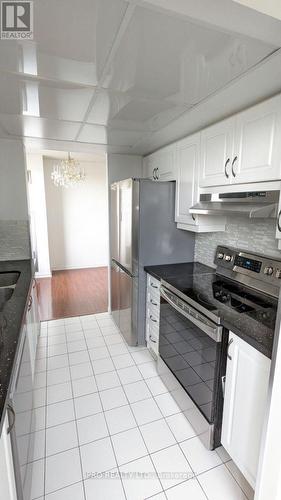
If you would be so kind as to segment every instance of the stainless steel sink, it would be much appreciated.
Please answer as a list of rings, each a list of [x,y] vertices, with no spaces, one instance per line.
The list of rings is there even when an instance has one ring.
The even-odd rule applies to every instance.
[[[2,312],[4,308],[6,303],[9,301],[12,296],[14,292],[14,288],[10,287],[6,287],[8,288],[0,288],[0,312]]]
[[[16,285],[20,275],[20,272],[19,272],[13,271],[15,272],[5,272],[0,273],[0,288],[4,287],[8,287]]]

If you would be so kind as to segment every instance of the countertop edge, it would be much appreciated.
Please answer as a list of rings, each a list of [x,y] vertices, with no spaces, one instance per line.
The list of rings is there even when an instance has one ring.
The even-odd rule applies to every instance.
[[[19,353],[19,349],[22,343],[22,338],[24,330],[23,328],[24,324],[24,320],[27,310],[28,305],[27,300],[31,292],[33,284],[34,275],[34,271],[31,260],[27,259],[21,261],[14,261],[16,262],[23,262],[27,265],[30,264],[29,275],[26,279],[28,279],[28,285],[26,282],[24,285],[24,294],[20,296],[25,298],[24,305],[19,313],[20,317],[18,322],[17,337],[16,347],[14,352],[11,370],[9,376],[9,382],[7,385],[6,393],[4,401],[0,408],[0,438],[1,438],[3,427],[10,395],[10,391],[13,379],[15,374],[15,370]],[[0,266],[5,264],[5,262],[1,261]],[[13,261],[9,261],[7,262],[12,263]]]

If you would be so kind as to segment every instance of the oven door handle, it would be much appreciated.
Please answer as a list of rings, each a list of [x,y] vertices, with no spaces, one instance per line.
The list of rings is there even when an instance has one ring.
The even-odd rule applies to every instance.
[[[212,327],[207,324],[202,322],[198,319],[189,314],[174,303],[166,293],[164,287],[160,287],[160,292],[163,298],[178,312],[185,317],[205,333],[213,340],[216,342],[221,342],[222,336],[222,327],[220,326],[216,326]],[[190,306],[190,310],[194,310],[191,308]],[[161,304],[160,307],[161,309]]]

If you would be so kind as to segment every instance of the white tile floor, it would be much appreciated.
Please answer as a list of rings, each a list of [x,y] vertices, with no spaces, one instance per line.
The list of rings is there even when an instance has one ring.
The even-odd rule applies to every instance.
[[[35,450],[32,483],[32,499],[49,500],[143,500],[150,498],[157,500],[252,500],[253,492],[224,450],[207,451],[157,374],[155,363],[147,349],[142,347],[132,348],[126,345],[108,313],[47,322],[42,325],[36,368],[36,405]],[[177,397],[182,398],[183,394],[178,393]],[[27,471],[32,469],[29,464]]]

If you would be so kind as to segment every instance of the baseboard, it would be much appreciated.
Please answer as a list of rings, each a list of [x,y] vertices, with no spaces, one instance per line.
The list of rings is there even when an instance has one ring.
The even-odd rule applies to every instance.
[[[52,273],[48,274],[41,274],[37,272],[35,272],[35,278],[41,279],[46,278],[50,278],[52,277]]]
[[[103,264],[105,265],[94,265],[80,266],[70,267],[72,266],[66,267],[54,267],[53,266],[52,271],[58,271],[71,270],[88,269],[109,268],[108,267],[110,266],[107,264]]]

